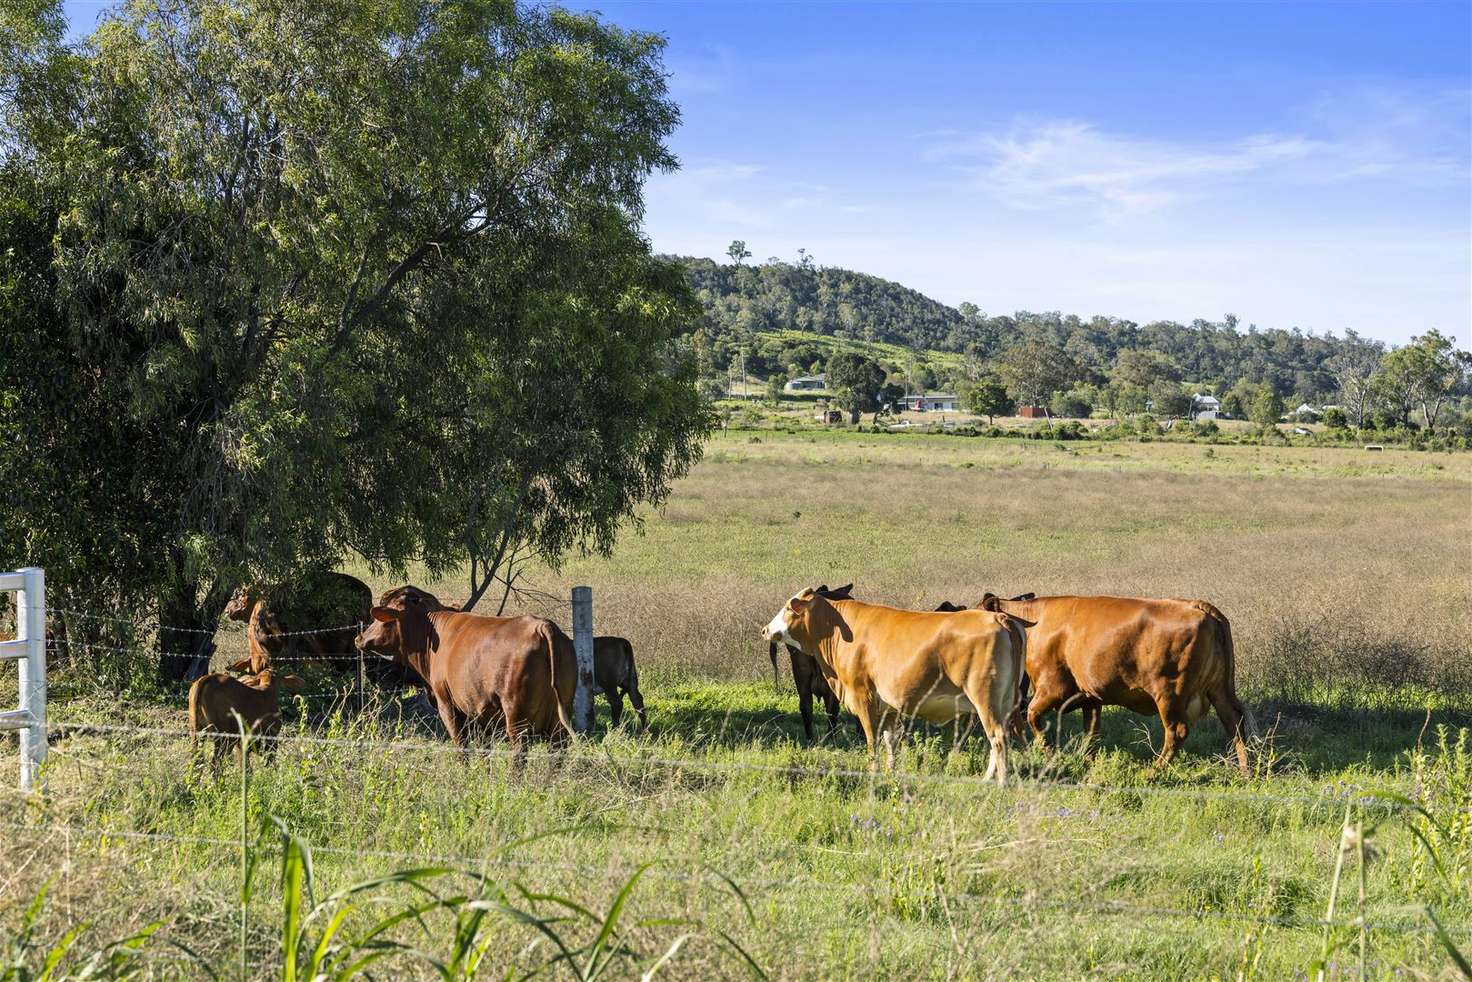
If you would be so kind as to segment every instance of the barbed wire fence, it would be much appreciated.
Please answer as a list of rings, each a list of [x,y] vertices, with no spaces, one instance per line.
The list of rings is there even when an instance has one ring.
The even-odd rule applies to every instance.
[[[1351,787],[1322,795],[1211,786],[1114,785],[1039,779],[1016,781],[1012,791],[1000,792],[976,775],[896,771],[881,775],[861,769],[643,754],[620,756],[606,746],[576,745],[572,751],[532,750],[517,752],[499,746],[465,747],[430,740],[332,737],[303,733],[252,735],[247,740],[256,745],[331,748],[378,754],[404,752],[460,755],[508,762],[586,760],[606,768],[742,775],[778,780],[870,782],[912,786],[941,785],[1001,793],[1055,796],[1085,794],[1264,803],[1318,809],[1396,812],[1403,806]],[[1422,908],[1404,905],[1365,914],[1360,919],[1291,917],[1102,900],[1061,899],[1023,895],[1006,901],[1032,917],[1049,913],[1165,919],[1222,920],[1290,930],[1360,929],[1381,933],[1432,936],[1436,933],[1419,915]],[[242,825],[235,837],[213,837],[58,821],[42,805],[27,812],[35,821],[0,822],[0,828],[12,835],[59,835],[65,837],[69,858],[78,843],[124,841],[158,846],[179,845],[238,850],[247,846],[248,830]],[[313,852],[414,864],[447,863],[470,869],[551,870],[587,877],[626,876],[638,867],[611,862],[602,866],[457,853],[415,852],[313,844]],[[51,733],[58,739],[97,735],[111,741],[131,739],[183,742],[197,739],[188,729],[88,720],[52,718]],[[746,881],[742,887],[753,890],[814,889],[850,893],[875,902],[883,899],[881,886],[804,877]],[[113,646],[48,638],[47,649],[129,654],[155,658],[192,658],[196,655],[138,646]],[[326,664],[354,662],[359,666],[357,684],[363,685],[363,652],[350,654],[304,653],[272,655],[272,662]],[[572,609],[568,600],[530,589],[517,591],[539,614]],[[722,878],[716,873],[659,868],[649,871],[657,878],[681,883],[712,882]],[[278,633],[279,638],[358,632],[361,623]],[[53,613],[137,626],[140,621],[61,608]],[[303,698],[345,697],[348,684],[302,693]],[[177,633],[214,633],[206,629],[154,626],[159,637]],[[9,787],[0,791],[29,803],[40,802],[40,796]],[[961,893],[952,898],[962,902],[998,902],[995,896]],[[236,740],[229,734],[199,734],[207,740]],[[253,848],[280,848],[280,843],[252,842]],[[1454,937],[1472,937],[1472,929],[1451,930]],[[249,754],[241,754],[241,767],[248,770]]]

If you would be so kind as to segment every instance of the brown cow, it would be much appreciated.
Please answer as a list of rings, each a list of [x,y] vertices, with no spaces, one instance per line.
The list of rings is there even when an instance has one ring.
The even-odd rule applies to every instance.
[[[1102,705],[1120,705],[1145,715],[1158,715],[1164,727],[1164,743],[1156,766],[1167,765],[1187,735],[1188,727],[1202,716],[1209,705],[1215,709],[1233,743],[1242,774],[1250,774],[1245,736],[1250,719],[1235,693],[1233,643],[1228,619],[1205,601],[1064,596],[1008,601],[987,593],[981,606],[1031,621],[1025,666],[1035,691],[1027,712],[1028,725],[1044,740],[1037,718],[1054,708],[1080,706],[1086,715],[1086,733],[1091,745],[1097,737]]]
[[[815,660],[806,655],[794,645],[785,645],[789,656],[805,734],[809,741],[814,740],[813,723],[813,700],[815,696],[823,701],[828,719],[828,733],[830,737],[836,732],[840,711],[840,700],[827,683]],[[830,600],[851,599],[852,582],[842,587],[831,589],[824,584],[815,591]],[[775,684],[777,675],[777,642],[772,640],[769,644],[769,657],[773,667]],[[858,727],[859,736],[863,736],[862,728]]]
[[[544,618],[527,615],[506,618],[477,615],[445,607],[432,595],[410,585],[390,591],[370,612],[371,621],[356,638],[357,647],[408,667],[424,681],[448,734],[457,745],[464,745],[472,730],[489,733],[502,726],[519,757],[527,734],[543,735],[560,745],[572,731],[571,712],[577,681],[577,664],[572,642],[556,624]]]
[[[858,716],[871,752],[871,768],[877,768],[876,735],[885,742],[887,763],[892,770],[895,733],[901,715],[916,716],[933,723],[947,723],[963,713],[977,713],[992,748],[986,778],[1006,784],[1007,772],[1005,723],[1017,704],[1024,649],[1023,623],[1009,616],[979,610],[954,613],[909,611],[850,600],[831,601],[806,589],[787,602],[763,631],[765,638],[793,644],[815,660],[846,706]]]
[[[236,739],[214,738],[214,763],[218,764],[232,746],[239,752],[240,721],[244,722],[253,736],[272,737],[279,731],[281,725],[279,689],[300,690],[306,684],[299,676],[278,674],[270,668],[257,675],[238,678],[225,673],[213,673],[202,676],[191,685],[188,696],[188,716],[192,742],[198,749],[201,734],[214,733],[232,735]]]
[[[602,692],[609,702],[611,714],[611,727],[620,726],[623,708],[623,695],[628,694],[642,728],[647,728],[647,717],[642,696],[638,686],[638,677],[632,645],[627,639],[615,636],[594,636],[594,678],[597,691]]]

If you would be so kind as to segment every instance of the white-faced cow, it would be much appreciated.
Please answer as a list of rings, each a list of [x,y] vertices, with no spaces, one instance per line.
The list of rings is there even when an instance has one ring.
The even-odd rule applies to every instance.
[[[1025,642],[1023,621],[990,611],[919,612],[847,600],[830,601],[811,590],[803,590],[786,603],[763,630],[765,638],[794,645],[817,662],[833,690],[858,717],[869,745],[872,769],[878,765],[876,739],[885,742],[887,764],[892,770],[894,741],[901,717],[914,716],[933,723],[948,723],[964,713],[976,713],[992,748],[985,778],[1007,783],[1006,722],[1017,705]]]

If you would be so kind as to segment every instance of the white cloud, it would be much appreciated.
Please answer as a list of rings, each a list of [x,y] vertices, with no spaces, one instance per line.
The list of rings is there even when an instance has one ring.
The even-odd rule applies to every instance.
[[[1226,187],[1254,182],[1287,186],[1355,179],[1400,179],[1422,183],[1466,178],[1467,165],[1446,154],[1414,154],[1404,141],[1389,140],[1376,129],[1374,138],[1364,128],[1351,139],[1327,139],[1298,134],[1261,133],[1218,143],[1178,141],[1107,132],[1087,122],[1060,120],[1015,125],[1007,131],[940,140],[925,155],[928,161],[950,164],[973,184],[1009,207],[1026,210],[1085,207],[1105,221],[1157,211],[1214,194]]]

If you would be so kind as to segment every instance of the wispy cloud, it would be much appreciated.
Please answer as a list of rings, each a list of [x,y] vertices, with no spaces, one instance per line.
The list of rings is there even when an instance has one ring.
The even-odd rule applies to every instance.
[[[1259,182],[1287,185],[1357,179],[1393,179],[1424,183],[1467,178],[1467,165],[1454,154],[1413,146],[1407,139],[1389,139],[1381,126],[1364,125],[1353,135],[1329,138],[1301,134],[1261,133],[1217,143],[1179,141],[1108,132],[1086,121],[1059,120],[1016,124],[1005,131],[939,138],[926,153],[928,161],[949,164],[974,184],[1010,207],[1027,210],[1085,207],[1106,221],[1157,211],[1237,185]]]

